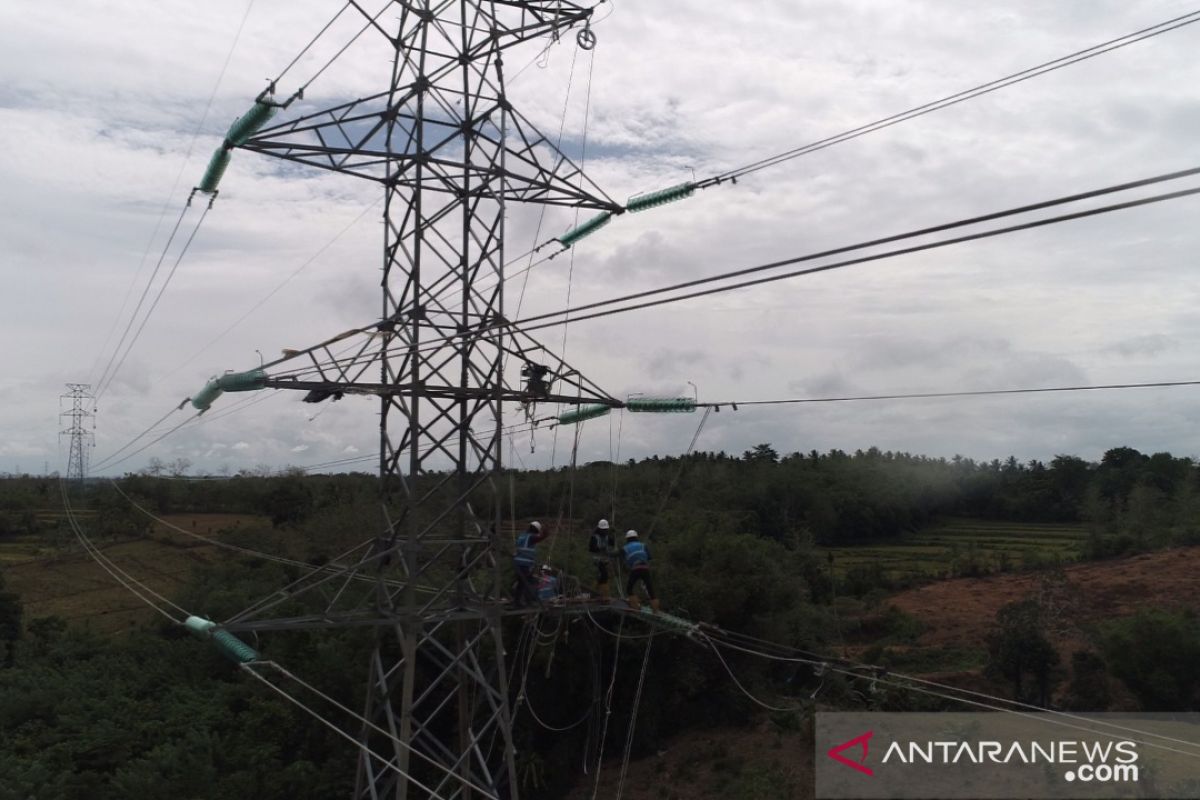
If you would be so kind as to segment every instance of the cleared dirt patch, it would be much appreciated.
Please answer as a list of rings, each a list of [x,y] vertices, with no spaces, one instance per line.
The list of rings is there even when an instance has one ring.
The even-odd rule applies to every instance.
[[[906,591],[890,597],[888,602],[920,620],[925,627],[917,642],[923,646],[978,645],[991,629],[996,613],[1003,605],[1035,595],[1049,593],[1070,626],[1076,628],[1104,619],[1129,615],[1146,608],[1167,609],[1200,609],[1200,592],[1196,592],[1196,576],[1200,570],[1200,547],[1186,547],[1115,560],[1072,565],[1062,569],[1063,581],[1057,581],[1042,572],[949,580]]]

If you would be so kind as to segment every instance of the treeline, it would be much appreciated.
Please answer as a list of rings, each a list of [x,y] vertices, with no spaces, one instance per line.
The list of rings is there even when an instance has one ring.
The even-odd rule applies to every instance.
[[[933,458],[878,451],[779,454],[767,444],[738,455],[715,453],[502,474],[471,502],[484,518],[499,515],[507,531],[537,517],[556,530],[543,555],[590,583],[584,535],[599,517],[642,531],[652,547],[656,582],[669,610],[734,631],[817,652],[832,652],[842,643],[828,566],[814,545],[893,537],[945,514],[1028,521],[1086,521],[1094,527],[1098,555],[1194,537],[1200,475],[1192,460],[1122,448],[1110,450],[1098,464],[1063,455],[1046,464]],[[172,626],[157,624],[121,637],[104,637],[53,617],[27,618],[17,597],[0,586],[0,800],[212,797],[319,798],[349,794],[357,755],[351,746]],[[578,618],[537,649],[522,671],[526,708],[518,712],[518,771],[526,797],[561,797],[599,755],[599,722],[608,719],[613,732],[602,744],[609,756],[622,756],[646,647],[651,647],[642,702],[630,745],[635,756],[651,752],[667,737],[684,729],[745,721],[758,711],[712,654],[679,637],[625,638],[618,649],[609,633]],[[99,536],[145,530],[148,518],[125,498],[157,515],[192,512],[250,513],[270,518],[270,530],[241,530],[231,542],[322,563],[346,541],[360,541],[379,525],[377,479],[367,474],[316,476],[288,473],[192,481],[138,474],[90,484],[80,503],[94,512],[88,522]],[[351,708],[362,708],[370,630],[263,635],[259,649]],[[901,692],[873,694],[849,679],[816,676],[810,668],[730,653],[727,660],[744,686],[784,705],[805,704],[819,689],[822,701],[840,708],[937,708],[932,699]],[[179,604],[221,620],[296,580],[296,567],[235,557],[195,575]],[[1146,626],[1113,632],[1110,671],[1135,691],[1147,709],[1197,701],[1195,680],[1166,698],[1136,688],[1154,664],[1124,663],[1178,635],[1169,622],[1148,642],[1131,638]],[[997,639],[991,656],[997,680],[1012,682],[1014,696],[1046,695],[1060,666],[1046,656],[1043,677],[1009,656],[1039,652],[1023,642]],[[9,515],[52,506],[59,488],[53,480],[28,478],[0,481],[0,513]],[[1071,691],[1098,705],[1086,682],[1098,669],[1072,664]],[[594,688],[615,676],[612,716]],[[514,665],[523,633],[519,619],[506,632]],[[533,712],[552,729],[586,720],[568,733],[541,728]],[[795,715],[775,715],[776,725],[796,725]],[[1013,617],[1017,635],[1034,625]],[[1170,663],[1194,663],[1191,649]]]
[[[1020,522],[1085,522],[1091,530],[1087,556],[1104,557],[1170,544],[1200,541],[1200,467],[1191,459],[1121,447],[1108,450],[1098,463],[1063,454],[1048,461],[944,459],[878,449],[780,454],[763,443],[739,455],[701,451],[685,457],[654,457],[615,465],[607,462],[537,471],[504,471],[489,491],[476,492],[471,504],[487,520],[497,515],[509,525],[535,517],[558,523],[576,519],[580,528],[604,516],[620,527],[657,528],[659,533],[697,526],[736,530],[784,543],[806,541],[825,546],[892,539],[945,515]],[[90,483],[89,492],[99,534],[146,531],[151,514],[220,512],[265,515],[277,526],[301,526],[316,518],[335,525],[347,509],[377,506],[378,479],[366,473],[307,475],[296,470],[273,475],[253,474],[202,480],[138,473]],[[43,477],[0,478],[0,536],[38,533],[55,522],[36,512],[62,504],[57,480]]]
[[[1108,450],[1098,463],[1063,454],[1048,461],[944,459],[876,449],[780,454],[767,443],[740,454],[701,452],[684,457],[654,457],[615,465],[607,462],[537,471],[505,471],[489,492],[477,492],[471,503],[486,519],[493,516],[498,501],[502,520],[538,518],[592,521],[604,516],[625,527],[719,525],[783,542],[806,538],[818,544],[845,544],[896,537],[946,515],[1021,522],[1083,522],[1094,531],[1093,556],[1104,556],[1167,543],[1200,541],[1200,469],[1193,460],[1162,453],[1147,455],[1127,446]],[[191,480],[144,473],[126,475],[114,482],[95,480],[90,491],[105,530],[144,526],[145,517],[126,497],[155,514],[217,512],[267,515],[275,525],[298,525],[329,510],[376,503],[378,478],[364,473],[308,475],[296,470],[274,475],[244,474],[223,479]],[[38,524],[31,510],[59,503],[57,482],[49,478],[0,479],[0,535],[35,531]]]
[[[1049,462],[1015,460],[980,462],[960,457],[945,459],[872,449],[848,453],[839,451],[780,454],[764,443],[738,456],[703,451],[683,458],[652,458],[620,465],[594,463],[573,471],[564,467],[555,473],[514,473],[516,507],[554,515],[571,502],[576,516],[588,519],[615,514],[633,526],[656,520],[665,529],[715,521],[780,542],[808,539],[818,544],[843,544],[892,538],[930,523],[935,517],[947,515],[1022,522],[1084,522],[1093,529],[1092,556],[1111,555],[1140,548],[1200,540],[1200,469],[1193,460],[1162,453],[1147,455],[1128,447],[1110,449],[1097,464],[1071,455],[1059,455]]]

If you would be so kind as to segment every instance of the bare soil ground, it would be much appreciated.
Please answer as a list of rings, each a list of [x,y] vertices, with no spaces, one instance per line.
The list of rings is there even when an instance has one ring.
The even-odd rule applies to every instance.
[[[1126,616],[1147,608],[1200,610],[1200,592],[1196,592],[1196,577],[1200,570],[1200,547],[1185,547],[1124,558],[1069,566],[1058,572],[1036,572],[944,581],[896,594],[887,601],[920,620],[926,626],[917,643],[924,646],[979,646],[992,626],[997,611],[1005,604],[1035,595],[1051,610],[1068,645],[1089,625],[1104,619]]]

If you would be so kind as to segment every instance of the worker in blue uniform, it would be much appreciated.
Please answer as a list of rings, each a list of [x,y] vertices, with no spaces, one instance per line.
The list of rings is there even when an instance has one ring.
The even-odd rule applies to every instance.
[[[637,532],[631,529],[625,533],[625,544],[623,550],[625,562],[629,572],[626,589],[627,600],[633,609],[640,609],[640,601],[635,593],[635,589],[638,582],[643,584],[650,599],[652,609],[656,612],[660,611],[660,605],[655,593],[650,572],[650,554],[648,548],[639,540]]]
[[[513,592],[514,605],[520,607],[536,602],[537,598],[533,572],[537,559],[536,545],[544,540],[548,534],[543,531],[540,521],[532,521],[524,532],[516,538],[516,548],[513,558],[515,577]]]

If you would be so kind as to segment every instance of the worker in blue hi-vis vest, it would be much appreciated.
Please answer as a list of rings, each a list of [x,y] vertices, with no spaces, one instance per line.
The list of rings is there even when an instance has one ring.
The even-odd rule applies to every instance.
[[[545,564],[541,568],[540,574],[537,585],[537,598],[541,603],[551,602],[560,596],[560,583],[558,578],[549,564]]]
[[[638,538],[636,530],[629,530],[625,535],[626,542],[623,549],[625,562],[630,574],[627,582],[626,593],[627,599],[631,607],[635,609],[640,609],[640,602],[634,591],[638,581],[643,584],[650,599],[652,609],[656,612],[660,611],[660,605],[654,591],[650,570],[650,554],[646,546]]]
[[[547,537],[539,521],[532,521],[526,531],[517,537],[514,558],[515,579],[513,590],[514,605],[521,607],[537,601],[533,572],[537,559],[536,545]]]
[[[616,553],[613,535],[607,519],[600,519],[591,535],[588,548],[591,555],[597,573],[596,584],[596,594],[600,597],[605,599],[609,598],[609,571],[610,561]]]

